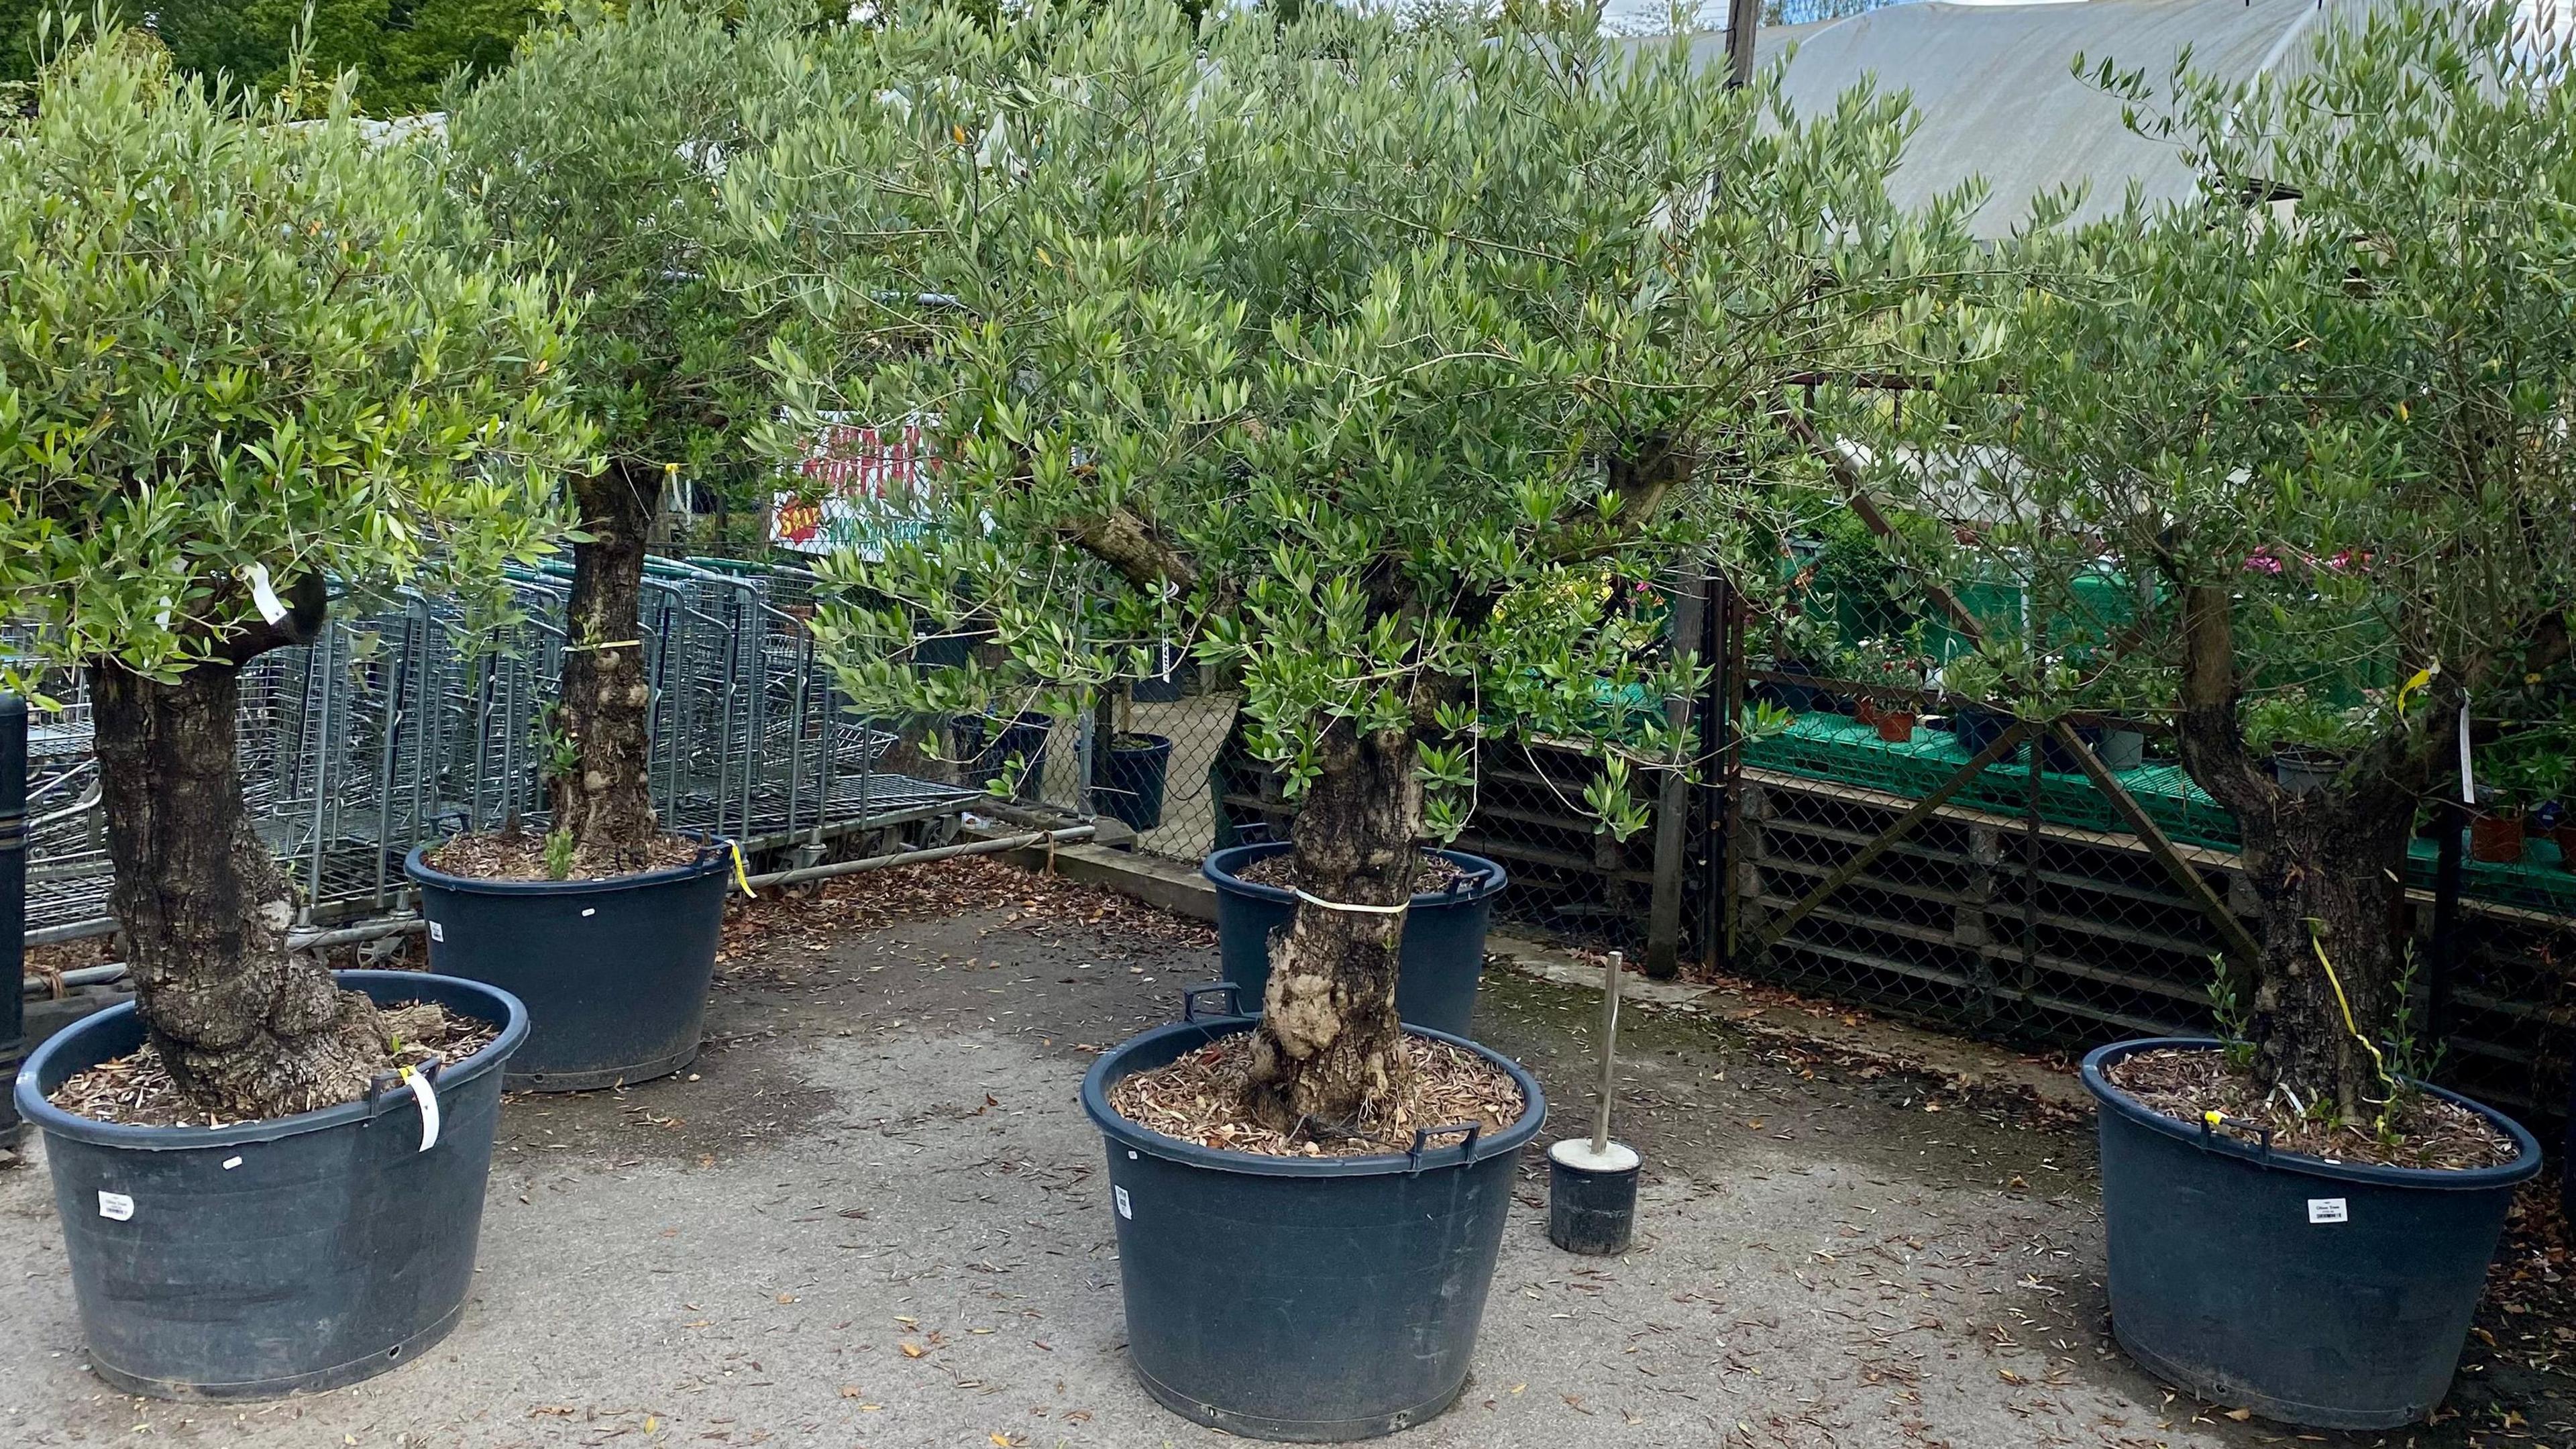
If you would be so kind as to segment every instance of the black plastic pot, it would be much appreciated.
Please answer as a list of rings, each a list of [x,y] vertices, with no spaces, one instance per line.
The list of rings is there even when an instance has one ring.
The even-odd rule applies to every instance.
[[[1155,650],[1154,659],[1159,672],[1134,679],[1130,684],[1130,699],[1137,703],[1170,703],[1179,701],[1184,695],[1183,671],[1187,662],[1184,654],[1167,644]]]
[[[599,880],[554,882],[489,880],[449,875],[423,863],[427,844],[411,851],[404,868],[420,889],[431,970],[501,987],[526,1003],[530,1024],[527,1042],[510,1064],[506,1085],[512,1090],[577,1091],[644,1081],[680,1070],[697,1055],[732,864],[729,845],[718,842],[687,866]]]
[[[1443,892],[1416,892],[1407,911],[1400,953],[1397,998],[1399,1018],[1407,1024],[1463,1036],[1467,1033],[1480,977],[1493,900],[1510,882],[1504,868],[1494,861],[1460,851],[1438,852],[1465,871]],[[1221,975],[1241,989],[1243,1003],[1257,1014],[1269,973],[1269,939],[1292,921],[1297,897],[1288,889],[1241,880],[1238,873],[1258,860],[1290,850],[1288,843],[1268,843],[1217,851],[1203,861],[1202,873],[1216,886]]]
[[[956,718],[960,754],[970,754],[962,773],[962,783],[981,789],[999,779],[1007,762],[1016,757],[1025,761],[1021,794],[1034,794],[1044,767],[1044,756],[1053,720],[1044,713],[1026,712],[1006,720],[996,716],[961,715]]]
[[[1092,804],[1095,811],[1118,820],[1136,830],[1153,829],[1161,823],[1172,741],[1161,735],[1129,733],[1117,735],[1113,744],[1094,748],[1092,766]]]
[[[2058,743],[2052,730],[2043,729],[2037,731],[2042,769],[2048,772],[2066,774],[2082,774],[2082,766],[2075,753]],[[2103,730],[2097,726],[2077,726],[2074,731],[2081,742],[2098,754],[2103,737]]]
[[[415,1358],[458,1323],[471,1284],[505,1062],[528,1032],[525,1009],[505,991],[451,977],[392,971],[348,971],[337,980],[383,1004],[425,1001],[501,1026],[499,1038],[471,1058],[429,1072],[439,1120],[435,1142],[423,1150],[424,1113],[410,1090],[388,1078],[367,1099],[294,1116],[215,1129],[126,1126],[98,1122],[57,1109],[45,1097],[77,1072],[136,1050],[145,1034],[130,1003],[69,1026],[33,1053],[15,1088],[17,1108],[42,1131],[90,1366],[118,1390],[167,1397],[257,1398],[328,1389],[378,1374]]]
[[[1979,704],[1961,704],[1951,718],[1951,729],[1960,749],[1972,757],[1986,749],[2010,726],[2012,715]]]
[[[2494,1111],[2436,1088],[2422,1089],[2480,1112],[2521,1149],[2512,1164],[2466,1172],[2332,1164],[2148,1109],[2108,1084],[2103,1069],[2133,1053],[2169,1047],[2218,1049],[2207,1039],[2159,1038],[2097,1048],[2083,1062],[2082,1079],[2097,1100],[2113,1329],[2141,1366],[2202,1398],[2298,1425],[2368,1431],[2421,1421],[2441,1402],[2451,1379],[2515,1188],[2541,1170],[2541,1153],[2529,1132]]]
[[[1131,1363],[1149,1393],[1178,1415],[1240,1436],[1330,1443],[1388,1433],[1431,1419],[1453,1402],[1464,1385],[1510,1202],[1520,1151],[1544,1122],[1545,1102],[1536,1081],[1513,1062],[1451,1035],[1427,1033],[1472,1049],[1512,1073],[1528,1101],[1523,1117],[1502,1132],[1484,1137],[1470,1128],[1423,1130],[1407,1155],[1296,1159],[1212,1150],[1147,1131],[1110,1110],[1106,1095],[1118,1081],[1253,1026],[1247,1017],[1200,1018],[1151,1031],[1100,1057],[1083,1082],[1083,1106],[1106,1138]]]
[[[1571,1138],[1554,1143],[1550,1149],[1549,1239],[1557,1248],[1580,1255],[1612,1256],[1625,1252],[1632,1242],[1642,1159],[1632,1147],[1613,1141],[1603,1153],[1595,1155],[1591,1138]]]

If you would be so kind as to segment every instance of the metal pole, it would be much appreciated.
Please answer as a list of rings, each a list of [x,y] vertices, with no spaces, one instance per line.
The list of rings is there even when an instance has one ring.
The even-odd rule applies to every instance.
[[[787,885],[900,866],[929,863],[958,857],[997,853],[1043,845],[1072,843],[1090,839],[1095,833],[1094,826],[1084,825],[1049,831],[1042,831],[912,851],[904,851],[853,860],[798,868],[747,877],[751,887]]]
[[[15,1148],[22,1130],[10,1092],[24,1047],[23,1000],[17,984],[23,977],[26,867],[26,788],[29,716],[25,701],[16,695],[0,695],[0,976],[11,988],[0,992],[0,1148]]]
[[[1600,1089],[1592,1142],[1592,1152],[1596,1160],[1606,1156],[1609,1148],[1612,1104],[1615,1087],[1615,1053],[1621,991],[1622,952],[1614,950],[1608,953],[1605,974]]]

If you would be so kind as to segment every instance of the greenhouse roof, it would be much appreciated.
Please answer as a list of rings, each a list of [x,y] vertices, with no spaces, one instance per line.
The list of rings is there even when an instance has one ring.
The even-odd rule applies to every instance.
[[[2359,16],[2373,0],[2064,0],[2037,4],[1926,3],[1897,5],[1837,20],[1767,30],[1759,38],[1756,55],[1766,65],[1794,46],[1786,92],[1802,114],[1824,112],[1840,92],[1864,78],[1910,93],[1923,119],[1892,185],[1898,201],[1916,205],[1973,177],[1984,177],[1990,193],[1971,223],[1979,236],[2000,238],[2026,216],[2031,199],[2066,186],[2090,183],[2083,217],[2115,211],[2132,183],[2151,200],[2186,195],[2191,182],[2172,145],[2137,137],[2123,123],[2122,104],[2070,74],[2075,54],[2161,78],[2187,44],[2197,67],[2228,78],[2293,71],[2305,63],[2309,43],[2332,15]],[[1724,36],[1694,36],[1694,51],[1710,65],[1725,64]]]

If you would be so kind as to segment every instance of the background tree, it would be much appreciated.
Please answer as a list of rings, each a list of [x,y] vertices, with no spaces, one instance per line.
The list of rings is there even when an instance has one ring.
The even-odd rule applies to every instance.
[[[87,672],[119,920],[142,1019],[180,1087],[199,1108],[231,1118],[275,1115],[358,1096],[387,1053],[365,998],[336,990],[320,962],[284,951],[292,891],[245,814],[236,763],[238,668],[266,650],[312,637],[333,589],[416,578],[461,588],[542,553],[553,531],[552,478],[585,441],[558,385],[565,318],[548,287],[439,245],[426,224],[433,198],[415,158],[372,146],[352,122],[346,85],[332,91],[321,123],[294,127],[276,104],[178,76],[160,49],[114,28],[63,53],[39,80],[39,111],[0,138],[0,314],[0,605],[41,664]]]
[[[2171,711],[2185,769],[2237,819],[2262,919],[2254,981],[2242,984],[2257,1076],[2357,1119],[2388,1094],[2382,1073],[2400,993],[2407,844],[2427,796],[2458,791],[2458,726],[2464,702],[2487,708],[2567,655],[2567,607],[2576,592],[2576,441],[2568,426],[2576,337],[2568,322],[2576,259],[2576,119],[2562,38],[2516,27],[2512,7],[2410,4],[2356,23],[2334,20],[2301,77],[2224,84],[2181,70],[2162,89],[2102,62],[2095,77],[2200,170],[2196,196],[2070,231],[2044,226],[2011,250],[1995,291],[1969,318],[1980,361],[1949,371],[1941,398],[1908,403],[1909,447],[1880,481],[1915,507],[1971,520],[1959,561],[2030,584],[2033,616],[2072,622],[2071,637],[2018,641],[2025,680],[2047,675],[2056,706],[2143,699]],[[2326,721],[2345,762],[2331,787],[2296,794],[2276,782],[2258,746],[2291,704]],[[2132,583],[2133,616],[2088,610],[2070,581],[2106,565]]]
[[[803,7],[770,5],[734,21],[715,8],[666,3],[616,11],[590,10],[528,39],[514,67],[451,98],[447,140],[453,185],[505,240],[544,251],[582,300],[585,312],[567,367],[581,404],[600,424],[605,464],[570,480],[582,530],[576,539],[558,724],[578,754],[572,768],[549,781],[554,825],[573,834],[576,867],[588,875],[641,868],[658,829],[648,781],[649,690],[639,639],[639,596],[649,538],[670,466],[696,467],[729,456],[738,427],[770,407],[754,370],[757,319],[713,275],[718,188],[731,159],[760,144],[801,67]]]
[[[739,214],[835,336],[780,361],[800,395],[880,420],[929,415],[942,453],[925,540],[830,566],[849,599],[818,622],[854,693],[945,713],[1029,680],[1088,690],[1143,671],[1150,640],[1187,639],[1204,663],[1239,674],[1255,753],[1281,767],[1299,807],[1292,854],[1307,898],[1275,953],[1248,1104],[1264,1122],[1326,1134],[1383,1116],[1404,1072],[1392,987],[1419,844],[1463,824],[1480,739],[1519,732],[1610,735],[1644,760],[1679,753],[1657,711],[1604,710],[1604,700],[1690,690],[1697,662],[1655,653],[1655,626],[1605,604],[1693,549],[1770,561],[1760,481],[1812,472],[1775,415],[1785,380],[1900,332],[1909,276],[1931,253],[1883,197],[1906,128],[1902,105],[1857,94],[1812,123],[1779,111],[1768,86],[1731,92],[1678,47],[1633,49],[1583,36],[1492,35],[1479,17],[1404,23],[1328,10],[1286,27],[1266,13],[1188,22],[1166,7],[1129,3],[1081,14],[1042,10],[980,49],[964,40],[911,84],[875,78],[727,180]],[[887,659],[919,614],[952,619],[963,598],[995,624],[1012,664],[923,678]],[[1640,824],[1617,757],[1592,799],[1614,831]]]

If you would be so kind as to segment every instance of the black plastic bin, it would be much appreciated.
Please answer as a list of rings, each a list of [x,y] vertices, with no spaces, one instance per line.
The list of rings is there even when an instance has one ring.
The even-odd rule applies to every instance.
[[[389,1080],[366,1100],[283,1118],[213,1129],[111,1125],[54,1108],[45,1096],[78,1071],[136,1050],[145,1034],[130,1002],[68,1026],[34,1052],[14,1089],[19,1111],[42,1130],[79,1315],[92,1369],[119,1390],[165,1397],[261,1398],[341,1386],[410,1362],[458,1323],[471,1285],[505,1061],[528,1033],[525,1009],[504,990],[451,977],[394,971],[348,971],[336,979],[382,1004],[424,1001],[501,1026],[500,1037],[475,1056],[429,1073],[439,1117],[435,1142],[423,1150],[424,1115],[411,1090]]]
[[[2452,1377],[2515,1189],[2541,1169],[2540,1148],[2527,1131],[2489,1108],[2433,1087],[2422,1089],[2478,1111],[2521,1148],[2512,1164],[2469,1171],[2440,1171],[2329,1163],[2152,1111],[2109,1085],[2103,1069],[2133,1053],[2171,1047],[2218,1049],[2209,1039],[2159,1038],[2118,1043],[2095,1050],[2083,1061],[2082,1080],[2097,1100],[2112,1323],[2117,1340],[2143,1367],[2202,1398],[2296,1425],[2369,1431],[2420,1422],[2441,1402]]]
[[[420,888],[431,970],[499,986],[524,1001],[530,1018],[528,1041],[510,1065],[506,1084],[513,1090],[574,1091],[644,1081],[679,1070],[696,1057],[732,866],[729,842],[707,845],[690,865],[606,879],[564,882],[487,880],[450,875],[424,863],[425,845],[411,851],[404,868]]]
[[[1458,1035],[1467,1033],[1481,972],[1493,901],[1510,883],[1504,868],[1494,861],[1460,851],[1437,852],[1464,871],[1445,891],[1415,893],[1407,912],[1399,960],[1398,1017],[1407,1024]],[[1237,873],[1261,859],[1288,851],[1291,845],[1274,841],[1213,852],[1203,863],[1202,872],[1216,887],[1221,974],[1241,989],[1244,1007],[1257,1015],[1269,974],[1269,938],[1292,922],[1297,899],[1287,889],[1242,880]]]
[[[1123,1078],[1252,1027],[1247,1017],[1190,1020],[1148,1032],[1101,1056],[1083,1082],[1083,1107],[1105,1135],[1131,1364],[1149,1393],[1178,1415],[1240,1436],[1328,1443],[1388,1433],[1430,1419],[1452,1403],[1465,1383],[1522,1151],[1544,1122],[1545,1102],[1535,1079],[1506,1058],[1442,1033],[1510,1071],[1528,1101],[1522,1119],[1495,1135],[1427,1129],[1409,1155],[1294,1159],[1216,1151],[1147,1131],[1110,1110],[1106,1093]]]
[[[1116,743],[1104,747],[1095,743],[1092,765],[1092,807],[1096,813],[1111,816],[1135,830],[1153,829],[1161,823],[1172,743],[1166,736],[1126,732],[1115,737]]]

